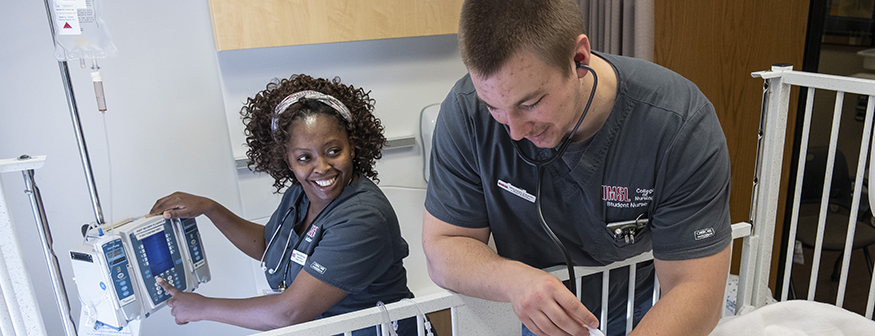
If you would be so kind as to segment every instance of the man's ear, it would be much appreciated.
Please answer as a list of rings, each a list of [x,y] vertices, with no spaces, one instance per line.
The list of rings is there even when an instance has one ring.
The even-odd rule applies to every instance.
[[[592,58],[591,47],[588,38],[585,34],[582,34],[577,37],[574,51],[575,53],[573,58],[574,60],[574,70],[576,71],[578,78],[582,78],[589,74],[589,71],[580,66],[583,65],[589,66]]]

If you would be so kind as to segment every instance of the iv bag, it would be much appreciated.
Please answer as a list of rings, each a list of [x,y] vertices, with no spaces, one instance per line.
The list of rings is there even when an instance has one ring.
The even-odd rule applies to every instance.
[[[56,58],[60,61],[69,61],[79,58],[83,59],[90,58],[105,58],[111,56],[115,56],[117,52],[105,23],[102,19],[102,0],[53,0],[52,16],[54,25],[55,53]]]

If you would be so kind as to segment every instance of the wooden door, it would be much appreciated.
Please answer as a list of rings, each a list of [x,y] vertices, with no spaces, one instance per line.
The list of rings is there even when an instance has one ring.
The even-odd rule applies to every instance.
[[[801,69],[805,43],[809,4],[809,0],[751,0],[729,1],[701,0],[655,1],[655,62],[677,72],[697,84],[714,105],[726,137],[732,165],[730,209],[733,223],[748,221],[756,154],[756,147],[761,105],[763,80],[750,77],[750,72],[766,70],[776,63],[791,63],[795,69]],[[774,289],[778,262],[785,200],[783,195],[780,200],[770,276],[770,288]],[[796,115],[789,115],[782,185],[786,186],[793,135],[791,135]],[[733,273],[737,274],[741,248],[739,240],[733,248]],[[790,111],[795,111],[796,94],[791,97]]]

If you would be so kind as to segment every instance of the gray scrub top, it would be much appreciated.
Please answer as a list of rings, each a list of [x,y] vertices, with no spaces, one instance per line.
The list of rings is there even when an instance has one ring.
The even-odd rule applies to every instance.
[[[625,57],[596,53],[614,67],[618,82],[615,104],[606,122],[595,135],[546,168],[541,195],[544,217],[566,246],[577,265],[605,265],[653,249],[654,257],[664,260],[682,260],[708,256],[723,250],[731,241],[729,209],[730,165],[725,139],[712,105],[694,84],[677,74],[652,63]],[[494,120],[477,96],[469,74],[458,81],[443,103],[435,128],[430,179],[424,207],[430,214],[450,224],[472,228],[491,228],[499,255],[541,268],[564,264],[564,258],[540,225],[534,200],[537,183],[537,168],[526,163],[515,154],[510,138],[503,126]],[[649,218],[649,223],[633,242],[615,239],[605,226],[610,223],[637,219]],[[543,158],[551,155],[554,149],[538,149],[526,139],[518,144],[527,153]]]
[[[302,269],[319,280],[349,293],[346,297],[323,313],[322,318],[361,309],[375,307],[377,301],[388,303],[414,297],[406,285],[406,273],[402,260],[409,254],[408,245],[401,235],[397,217],[387,198],[372,181],[361,176],[357,181],[350,184],[313,220],[311,225],[298,236],[292,229],[303,221],[309,205],[309,200],[300,185],[295,185],[286,190],[280,204],[265,227],[264,239],[268,244],[265,258],[266,278],[272,288],[277,289],[280,282],[285,281],[287,287]],[[280,265],[273,275],[270,271]],[[292,259],[303,261],[302,265]],[[278,227],[285,218],[284,224]]]

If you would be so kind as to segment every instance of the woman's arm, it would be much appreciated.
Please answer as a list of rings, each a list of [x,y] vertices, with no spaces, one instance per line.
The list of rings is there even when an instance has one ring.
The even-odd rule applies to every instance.
[[[162,279],[157,282],[173,297],[167,300],[167,305],[172,308],[171,313],[175,318],[177,324],[185,324],[192,321],[209,320],[257,330],[270,330],[313,320],[348,294],[344,291],[318,280],[305,271],[301,271],[289,287],[280,294],[241,299],[230,299],[210,298],[194,293],[183,292],[171,286]]]
[[[176,192],[157,200],[147,216],[163,215],[164,218],[193,218],[203,214],[207,216],[229,241],[233,243],[236,247],[249,256],[259,261],[265,249],[264,232],[264,226],[246,220],[238,216],[220,204],[208,198],[197,196],[182,192]]]

